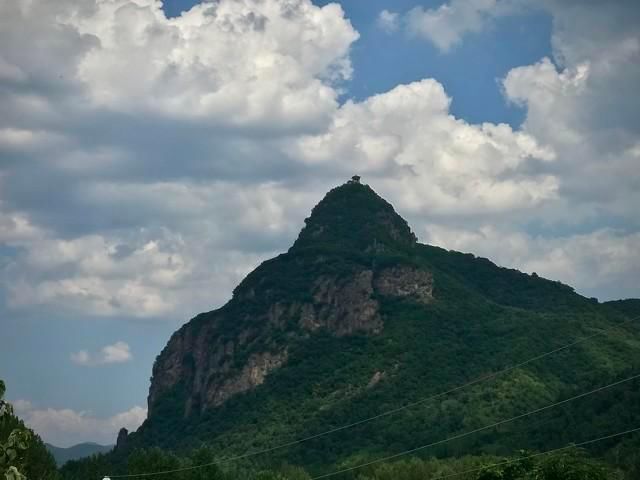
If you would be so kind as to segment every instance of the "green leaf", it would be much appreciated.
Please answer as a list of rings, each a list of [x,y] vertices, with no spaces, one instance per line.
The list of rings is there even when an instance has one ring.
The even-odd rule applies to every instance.
[[[11,466],[5,473],[5,480],[26,480],[25,476],[19,472],[17,468],[13,466]]]
[[[7,443],[7,447],[14,447],[21,450],[27,450],[28,446],[31,435],[29,431],[24,429],[15,429],[10,433]]]
[[[3,401],[0,400],[0,418],[3,422],[7,419],[13,415],[13,408],[11,404],[7,402]]]

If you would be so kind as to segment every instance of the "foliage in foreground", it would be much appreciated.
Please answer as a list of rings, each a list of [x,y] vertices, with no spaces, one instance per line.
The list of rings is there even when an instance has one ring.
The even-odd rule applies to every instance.
[[[59,478],[54,461],[39,437],[26,427],[23,422],[14,415],[12,405],[4,400],[5,386],[4,382],[0,379],[0,475],[4,476],[4,480],[21,480],[25,479],[52,480]]]

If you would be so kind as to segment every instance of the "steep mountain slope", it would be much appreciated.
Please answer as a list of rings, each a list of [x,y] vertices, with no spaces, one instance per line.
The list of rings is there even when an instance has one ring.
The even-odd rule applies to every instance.
[[[127,449],[152,445],[181,450],[207,442],[223,455],[263,449],[370,417],[443,391],[605,329],[603,335],[488,381],[383,418],[270,453],[264,462],[288,461],[315,467],[340,462],[352,456],[394,453],[509,417],[640,372],[640,323],[629,319],[635,303],[603,304],[576,294],[570,286],[494,265],[488,260],[418,243],[406,222],[368,186],[353,181],[331,190],[312,212],[294,245],[284,254],[263,263],[236,288],[232,298],[223,308],[197,316],[176,332],[155,362],[149,397],[149,419],[127,440]],[[424,454],[444,456],[478,453],[510,454],[516,448],[549,448],[620,430],[640,422],[640,382],[631,382],[522,421],[431,449]],[[604,443],[599,449],[611,448],[614,443]]]

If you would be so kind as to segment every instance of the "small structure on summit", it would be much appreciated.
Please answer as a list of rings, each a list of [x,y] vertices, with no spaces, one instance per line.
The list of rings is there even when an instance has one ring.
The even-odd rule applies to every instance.
[[[359,175],[355,175],[347,182],[352,184],[354,183],[359,184],[360,182],[361,177]]]

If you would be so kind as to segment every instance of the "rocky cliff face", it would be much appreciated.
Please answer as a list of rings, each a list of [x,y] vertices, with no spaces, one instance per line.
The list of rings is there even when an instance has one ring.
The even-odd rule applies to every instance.
[[[153,415],[155,405],[162,395],[180,386],[186,393],[183,416],[187,416],[222,405],[227,399],[262,384],[270,372],[282,366],[287,360],[287,344],[277,344],[270,340],[277,332],[285,331],[290,339],[301,338],[310,333],[323,329],[337,336],[360,334],[377,335],[384,327],[378,295],[410,299],[422,303],[432,302],[433,280],[429,272],[409,267],[394,267],[375,272],[369,269],[360,270],[345,279],[321,275],[313,283],[309,302],[303,302],[282,300],[265,306],[264,311],[249,319],[252,326],[242,330],[233,338],[227,338],[222,326],[226,311],[216,312],[205,325],[198,322],[189,323],[175,333],[155,363],[149,398],[149,414]],[[247,357],[239,366],[238,357]]]
[[[402,267],[394,267],[382,271],[380,275],[376,278],[375,287],[380,294],[390,296],[411,298],[421,303],[427,304],[433,300],[433,277],[431,273],[427,271],[412,268]]]
[[[287,363],[289,345],[321,330],[339,337],[351,335],[377,335],[385,329],[380,307],[381,298],[388,297],[402,298],[419,303],[433,302],[433,277],[429,271],[395,260],[393,266],[370,263],[371,252],[402,252],[414,247],[415,237],[403,219],[396,214],[392,207],[366,186],[349,184],[333,190],[313,211],[298,239],[289,252],[263,264],[245,279],[235,292],[232,300],[221,309],[198,316],[176,332],[155,362],[148,400],[149,416],[153,417],[159,404],[169,398],[177,399],[182,416],[189,417],[222,405],[230,398],[259,386],[266,381],[270,373]],[[365,262],[357,256],[363,252],[368,252]]]

